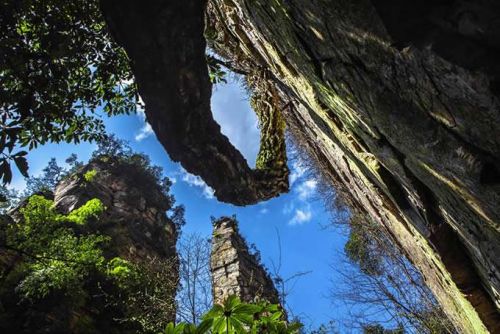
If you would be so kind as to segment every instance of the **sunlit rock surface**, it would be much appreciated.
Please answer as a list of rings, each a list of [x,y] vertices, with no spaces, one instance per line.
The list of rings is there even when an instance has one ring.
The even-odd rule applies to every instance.
[[[499,27],[491,13],[499,13],[498,3],[482,1],[473,6],[459,1],[392,4],[408,9],[393,12],[389,1],[211,0],[208,6],[207,36],[211,36],[210,45],[239,71],[251,74],[257,69],[264,72],[291,104],[284,109],[287,125],[302,146],[311,154],[332,184],[342,193],[352,208],[367,213],[389,231],[411,260],[421,271],[427,283],[461,333],[499,332],[500,324],[498,309],[500,302],[500,119],[498,89],[498,52]],[[469,19],[463,17],[476,17],[475,28],[466,28]],[[477,50],[462,47],[471,43],[482,44]]]
[[[213,229],[211,259],[212,287],[214,303],[222,304],[230,295],[237,295],[242,301],[249,302],[260,300],[264,300],[274,303],[279,303],[278,293],[269,274],[254,254],[251,254],[248,245],[239,232],[236,220],[228,217],[223,217],[213,222]]]

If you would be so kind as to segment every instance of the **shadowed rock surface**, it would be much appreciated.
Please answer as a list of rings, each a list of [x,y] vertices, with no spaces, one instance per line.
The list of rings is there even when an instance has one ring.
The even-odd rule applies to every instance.
[[[498,95],[499,5],[497,1],[444,1],[294,0],[211,0],[208,4],[206,33],[211,47],[240,73],[262,77],[277,90],[288,127],[315,159],[333,185],[345,193],[346,200],[353,209],[367,213],[387,230],[421,272],[445,311],[461,333],[500,332],[500,116]],[[214,190],[219,199],[241,205],[269,198],[284,190],[278,187],[263,187],[261,192],[247,165],[213,123],[209,108],[210,88],[203,59],[205,46],[202,35],[203,2],[188,1],[178,5],[154,2],[156,7],[142,4],[103,6],[111,29],[130,56],[149,120],[158,137],[174,160],[180,160],[187,170],[201,176]]]
[[[207,184],[215,190],[215,195],[219,200],[239,205],[248,205],[277,196],[281,193],[288,191],[288,168],[280,155],[274,169],[265,168],[252,170],[243,156],[220,131],[220,126],[214,121],[210,109],[212,86],[209,79],[205,55],[206,43],[203,35],[204,25],[204,13],[206,2],[198,0],[172,1],[155,0],[146,2],[109,0],[102,0],[101,5],[105,17],[111,31],[120,45],[122,45],[131,59],[131,67],[138,85],[139,92],[145,103],[145,113],[157,136],[173,161],[179,161],[188,172],[201,176]]]
[[[263,266],[254,255],[250,253],[247,243],[239,233],[237,223],[235,219],[227,217],[223,217],[213,222],[213,232],[211,258],[212,285],[213,297],[214,303],[222,304],[230,295],[235,295],[245,302],[252,302],[258,300],[264,300],[274,303],[279,303],[279,299],[277,291],[271,278]]]

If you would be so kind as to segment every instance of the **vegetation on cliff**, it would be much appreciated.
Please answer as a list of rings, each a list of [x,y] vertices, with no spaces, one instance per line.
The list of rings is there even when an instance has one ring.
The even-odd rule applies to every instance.
[[[29,178],[27,196],[46,192],[62,181],[68,196],[56,196],[55,204],[67,208],[63,216],[50,216],[49,229],[64,249],[77,248],[93,262],[99,262],[101,254],[92,250],[105,240],[81,238],[80,232],[102,207],[92,194],[101,190],[102,171],[106,165],[115,167],[114,182],[121,171],[127,181],[144,177],[136,191],[160,190],[152,210],[139,201],[136,209],[150,220],[157,217],[175,238],[183,221],[183,210],[169,193],[171,182],[142,155],[132,153],[107,138],[99,114],[114,115],[132,112],[143,106],[147,121],[174,162],[180,162],[186,171],[200,176],[213,189],[216,199],[242,206],[273,198],[290,189],[284,135],[285,122],[324,170],[327,179],[347,191],[347,203],[358,213],[369,216],[418,270],[456,329],[470,334],[500,331],[500,226],[500,172],[499,55],[500,45],[499,4],[494,1],[403,1],[297,0],[121,1],[117,0],[65,1],[3,0],[0,13],[0,74],[3,86],[0,92],[0,180],[5,184],[12,182],[12,165],[16,165],[21,175],[28,177],[28,151],[48,142],[99,140],[106,144],[92,157],[91,166],[80,166],[74,157],[69,159],[73,170],[66,172],[52,161],[41,178]],[[224,67],[244,75],[252,92],[251,103],[260,119],[261,145],[255,170],[221,132],[211,113],[212,84],[224,81]],[[375,241],[354,225],[346,250],[368,277],[381,278],[390,271],[384,263],[369,257]],[[48,275],[55,281],[42,287],[42,297],[52,288],[73,280],[65,268],[85,277],[86,272],[55,264],[54,270],[43,270],[35,265],[26,265],[27,272]],[[118,197],[133,202],[118,180],[100,201],[106,206]],[[19,228],[21,247],[35,252],[35,242],[22,243],[31,230],[30,219],[21,217],[27,227]],[[134,277],[123,262],[115,261],[117,267],[105,273]],[[135,226],[129,230],[132,239],[159,231]],[[0,197],[3,211],[16,202],[3,204],[15,195],[3,188]],[[25,203],[42,208],[44,204],[40,197],[32,197]],[[130,216],[129,202],[113,211]],[[5,230],[3,241],[13,239]],[[212,50],[207,59],[207,41]]]
[[[68,212],[50,198],[55,185],[64,186],[65,191],[76,191],[75,195],[89,198],[88,194],[107,195],[94,187],[97,177],[101,182],[110,177],[110,171],[127,169],[128,177],[135,177],[133,182],[140,181],[144,195],[153,196],[155,191],[163,197],[161,207],[170,212],[170,218],[164,217],[172,224],[174,240],[184,221],[182,207],[175,207],[175,200],[169,192],[170,181],[163,179],[161,169],[152,166],[146,156],[133,153],[124,143],[112,138],[105,142],[101,142],[90,164],[100,171],[77,162],[75,168],[69,171],[59,167],[53,160],[34,184],[37,194],[26,196],[8,216],[3,216],[0,232],[0,328],[8,332],[33,332],[39,329],[51,332],[100,332],[104,333],[133,332],[156,333],[162,330],[175,314],[175,301],[177,261],[160,250],[168,245],[157,245],[158,251],[149,250],[147,261],[131,253],[125,253],[117,247],[127,241],[117,234],[128,228],[121,223],[114,206],[121,203],[107,201],[106,197],[90,199]],[[164,220],[155,222],[162,231],[169,226],[162,225]],[[56,188],[56,199],[60,201],[60,191]],[[104,181],[104,190],[111,185]],[[79,185],[71,186],[81,178]],[[47,197],[40,195],[42,190]],[[126,234],[125,238],[133,237]]]

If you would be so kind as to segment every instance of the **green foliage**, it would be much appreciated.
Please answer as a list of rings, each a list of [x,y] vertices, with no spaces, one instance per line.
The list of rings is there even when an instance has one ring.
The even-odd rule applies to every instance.
[[[266,72],[256,72],[246,77],[247,83],[252,92],[250,100],[250,105],[257,115],[260,131],[260,145],[256,160],[256,169],[269,175],[276,179],[282,181],[275,184],[279,187],[285,187],[282,189],[288,189],[288,173],[285,134],[285,121],[282,114],[284,103],[276,89],[270,82]]]
[[[90,233],[85,225],[91,219],[98,219],[104,208],[100,200],[93,199],[66,215],[56,212],[53,201],[38,195],[29,198],[20,212],[23,218],[18,222],[0,225],[0,248],[21,255],[15,267],[6,277],[2,277],[2,284],[8,281],[9,291],[0,289],[0,298],[4,299],[4,294],[12,295],[14,290],[19,299],[16,303],[26,302],[34,306],[33,310],[56,298],[69,307],[68,312],[81,313],[81,308],[91,307],[94,315],[92,319],[108,318],[106,325],[113,321],[113,328],[135,328],[138,332],[153,333],[161,332],[171,319],[170,315],[175,312],[175,303],[174,296],[177,282],[174,274],[175,260],[150,258],[146,261],[137,263],[118,257],[107,260],[103,248],[109,245],[109,237]],[[31,307],[25,305],[23,312]],[[6,236],[1,235],[5,230]]]
[[[78,0],[74,1],[56,0],[7,0],[2,2],[0,13],[0,75],[2,79],[2,88],[0,92],[0,126],[3,130],[0,135],[0,178],[5,183],[10,183],[12,176],[10,164],[14,162],[23,175],[27,176],[26,150],[13,153],[15,147],[35,148],[43,143],[64,141],[77,143],[83,140],[95,140],[103,137],[104,131],[103,121],[94,115],[100,107],[107,115],[113,115],[134,112],[137,107],[137,91],[125,52],[113,41],[108,32],[96,0]]]
[[[82,162],[78,160],[78,156],[74,153],[73,153],[64,161],[70,166],[70,169],[67,173],[69,174],[76,171],[79,168],[83,166],[83,162]]]
[[[184,213],[185,211],[184,206],[180,205],[175,206],[175,197],[169,192],[172,185],[171,179],[163,176],[163,169],[152,164],[150,158],[145,154],[133,152],[130,146],[125,141],[118,138],[114,135],[108,135],[98,142],[98,147],[92,154],[92,160],[99,160],[108,163],[117,162],[131,167],[135,172],[139,171],[141,175],[137,176],[146,181],[141,185],[148,190],[154,187],[159,187],[161,192],[165,195],[168,201],[167,207],[169,212],[169,217],[176,228],[177,233],[180,233],[181,227],[185,224]]]
[[[378,324],[369,324],[363,326],[363,334],[404,334],[405,332],[404,328],[388,329],[384,328],[382,325]]]
[[[121,258],[114,258],[108,262],[107,266],[106,275],[119,289],[117,293],[108,294],[106,298],[108,305],[113,305],[123,310],[123,316],[115,319],[120,323],[127,324],[127,327],[137,327],[142,328],[140,332],[155,333],[162,331],[171,319],[171,314],[175,314],[175,292],[177,288],[177,280],[174,274],[176,265],[174,259],[167,260],[154,257],[148,259],[147,262],[133,263]],[[107,294],[105,290],[103,294]]]
[[[54,290],[66,290],[79,291],[86,277],[92,272],[102,267],[105,261],[101,250],[98,246],[108,239],[104,237],[92,234],[88,235],[77,235],[69,225],[72,221],[83,224],[92,217],[97,217],[103,208],[99,200],[95,199],[88,202],[83,206],[67,215],[62,215],[56,212],[53,206],[53,202],[39,195],[35,195],[28,199],[28,203],[20,211],[23,216],[22,220],[9,226],[7,232],[7,248],[18,251],[25,256],[26,268],[25,276],[18,286],[18,290],[27,298],[42,298]]]
[[[116,281],[121,288],[127,287],[131,282],[135,282],[138,279],[139,275],[136,269],[133,264],[126,260],[119,257],[115,257],[109,261],[107,265],[106,272],[108,276]]]
[[[80,207],[74,210],[62,219],[68,220],[66,221],[72,222],[79,225],[83,225],[91,219],[96,219],[105,209],[103,203],[98,199],[91,199]]]
[[[93,181],[97,174],[97,171],[95,170],[90,170],[86,172],[85,172],[83,176],[85,181],[90,183],[91,182]]]
[[[75,171],[84,164],[80,160],[79,162],[77,155],[73,153],[64,161],[71,167],[69,169],[59,166],[55,158],[50,159],[46,167],[43,168],[41,175],[37,176],[31,176],[26,179],[27,185],[22,197],[27,197],[37,193],[49,193],[53,191],[59,182]]]
[[[222,69],[222,66],[220,61],[216,58],[212,56],[207,56],[207,61],[210,81],[214,84],[227,83],[227,72]]]
[[[42,298],[48,295],[51,291],[58,290],[66,290],[74,293],[83,290],[81,286],[84,282],[85,277],[104,263],[104,259],[98,245],[106,240],[106,237],[92,235],[83,237],[77,237],[73,235],[67,230],[61,230],[56,233],[44,252],[50,255],[34,255],[37,259],[29,265],[27,275],[20,283],[18,287],[19,291],[27,298]]]
[[[353,262],[359,265],[360,270],[367,275],[379,275],[381,270],[381,264],[382,258],[375,250],[375,245],[371,238],[373,237],[368,232],[370,229],[362,224],[368,225],[372,222],[368,221],[358,221],[359,217],[353,215],[350,222],[350,231],[348,240],[344,247],[345,255]]]
[[[19,194],[16,190],[8,188],[4,186],[0,185],[0,214],[3,214],[13,207],[18,203],[19,198]]]
[[[55,158],[51,158],[48,163],[46,167],[42,170],[42,174],[37,177],[31,177],[27,179],[26,195],[31,195],[37,193],[42,193],[54,190],[57,184],[61,179],[65,172],[64,168],[59,166]]]
[[[283,313],[278,305],[262,302],[254,304],[243,303],[237,296],[231,296],[221,305],[216,304],[204,315],[201,323],[197,326],[192,324],[182,323],[175,325],[171,323],[167,326],[164,332],[166,334],[189,334],[194,333],[198,334],[209,333],[217,334],[264,333],[282,334],[289,333],[298,333],[302,325],[298,323],[293,323],[289,324],[285,321]]]
[[[338,334],[340,333],[338,330],[334,321],[330,321],[330,322],[323,324],[322,324],[318,327],[307,332],[307,333],[312,334]]]

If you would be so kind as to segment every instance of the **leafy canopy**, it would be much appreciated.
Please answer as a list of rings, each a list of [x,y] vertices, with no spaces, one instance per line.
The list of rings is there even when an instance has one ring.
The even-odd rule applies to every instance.
[[[0,74],[2,84],[0,90],[0,177],[4,184],[10,183],[12,178],[11,162],[15,164],[23,176],[28,177],[27,151],[49,142],[70,142],[91,141],[104,138],[105,130],[100,114],[111,116],[136,112],[142,105],[126,52],[111,38],[97,0],[5,0],[0,3]],[[215,83],[224,83],[226,73],[212,56],[208,56],[208,66],[211,80]]]
[[[344,248],[345,253],[351,262],[357,264],[362,272],[368,275],[380,275],[382,268],[382,258],[377,249],[376,244],[369,232],[372,222],[363,220],[362,216],[354,214],[350,220],[350,231],[348,240],[345,245]]]
[[[23,219],[7,226],[6,248],[17,251],[25,256],[25,277],[19,284],[18,289],[26,298],[43,298],[52,291],[66,289],[79,290],[85,278],[94,270],[98,270],[104,265],[105,260],[99,245],[109,239],[96,234],[77,235],[72,227],[72,223],[84,224],[91,218],[96,218],[104,211],[104,207],[98,198],[91,200],[68,215],[63,215],[56,212],[52,201],[37,194],[28,199],[26,206],[20,209]]]
[[[15,148],[24,147],[31,149],[47,142],[79,142],[83,140],[97,140],[104,135],[103,121],[95,115],[99,109],[108,115],[135,112],[139,101],[137,91],[125,52],[112,40],[100,11],[97,0],[4,0],[0,6],[0,76],[2,83],[0,91],[0,178],[5,183],[9,183],[12,177],[10,162],[14,161],[23,175],[27,177],[26,149],[14,153]]]
[[[6,272],[8,277],[1,277],[5,273],[0,272],[0,278],[5,282],[11,282],[12,289],[0,289],[0,299],[7,298],[11,291],[15,291],[20,299],[15,304],[25,301],[34,306],[27,309],[32,310],[50,305],[43,301],[54,300],[54,296],[77,312],[83,307],[91,307],[96,314],[112,317],[113,326],[117,328],[137,328],[140,333],[157,333],[163,329],[171,318],[175,305],[174,294],[177,287],[174,272],[176,264],[175,259],[168,259],[153,257],[145,261],[129,261],[109,253],[109,237],[94,233],[92,227],[86,223],[93,219],[98,219],[105,208],[100,200],[93,199],[66,215],[60,214],[55,210],[53,201],[36,194],[28,199],[25,206],[20,209],[22,217],[18,222],[5,224],[0,220],[0,250],[6,250],[20,256],[15,270]]]

